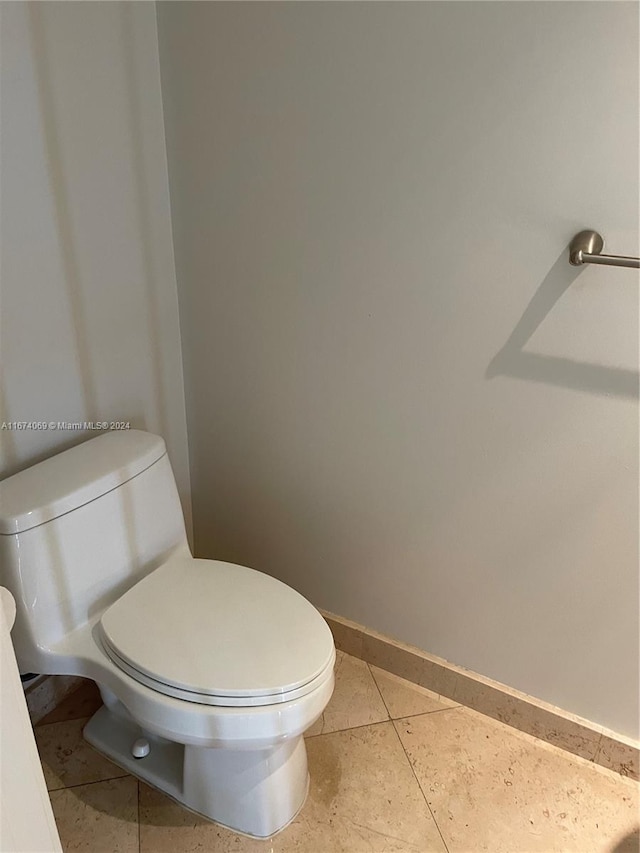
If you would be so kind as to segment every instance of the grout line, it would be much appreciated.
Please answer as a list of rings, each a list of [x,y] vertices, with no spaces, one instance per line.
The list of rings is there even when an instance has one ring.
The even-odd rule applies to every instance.
[[[420,716],[425,716],[437,713],[442,713],[455,710],[465,706],[458,705],[454,705],[456,706],[436,709],[429,711],[417,712],[419,713],[405,715],[395,718],[391,718],[392,720],[399,721],[404,719],[408,719]]]
[[[376,666],[366,662],[372,677],[387,711],[389,715],[389,720],[394,720],[407,719],[413,717],[453,710],[463,706],[459,704],[449,707],[437,708],[430,711],[424,711],[413,714],[403,715],[399,717],[395,718],[392,716],[384,697],[375,677],[375,675],[371,669],[371,666]],[[408,684],[413,687],[417,687],[422,686],[407,680]],[[395,676],[399,678],[401,676]]]
[[[395,726],[394,721],[392,721],[394,731],[407,760],[412,773],[429,811],[443,843],[446,853],[449,853],[449,849],[440,828],[430,804],[415,771],[414,767]]]
[[[378,720],[380,721],[371,722],[349,727],[337,729],[327,732],[317,733],[319,734],[305,736],[305,740],[320,737],[327,736],[342,732],[360,729],[376,725],[382,725],[393,722],[391,719]]]
[[[433,711],[424,712],[416,714],[406,715],[396,718],[389,717],[388,719],[370,722],[352,726],[324,731],[311,735],[305,735],[305,740],[341,732],[349,731],[390,722],[394,722],[412,718],[431,715],[437,713],[442,713],[457,710],[463,706],[458,705],[452,708],[437,709]]]
[[[594,764],[600,764],[597,760],[599,756],[602,747],[603,733],[601,732],[597,742],[593,757],[591,760]],[[604,764],[599,766],[605,766]]]
[[[99,784],[103,782],[126,778],[137,778],[132,775],[133,774],[125,773],[119,776],[109,777],[104,779],[94,780],[88,782],[78,783],[71,785],[64,785],[58,788],[48,789],[48,794],[63,790],[67,790],[79,787],[84,787],[90,785]]]
[[[91,719],[92,714],[83,714],[76,717],[67,718],[50,722],[39,722],[35,724],[32,724],[34,731],[52,726],[56,726],[66,724],[72,722],[76,722],[80,720],[87,720]]]
[[[453,708],[438,709],[434,711],[411,715],[407,715],[397,718],[390,718],[361,724],[353,726],[349,726],[328,731],[319,732],[312,735],[305,735],[305,740],[323,736],[335,734],[341,732],[356,730],[370,726],[388,723],[399,722],[405,719],[412,719],[416,717],[426,716],[438,713],[457,710],[462,706],[457,706]]]
[[[387,712],[389,720],[392,719],[390,711],[388,706],[385,700],[382,692],[375,678],[375,676],[371,669],[371,665],[367,662],[366,663],[367,667],[371,678],[376,687],[385,708]]]
[[[47,726],[51,726],[76,721],[80,719],[91,718],[86,715],[87,714],[83,714],[79,716],[74,716],[50,722],[46,722],[40,721],[31,725],[35,729],[43,728]]]

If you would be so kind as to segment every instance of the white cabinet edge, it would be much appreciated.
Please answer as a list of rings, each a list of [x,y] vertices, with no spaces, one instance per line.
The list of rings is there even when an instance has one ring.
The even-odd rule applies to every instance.
[[[16,612],[15,602],[9,591],[0,586],[0,816],[0,849],[20,853],[47,851],[47,853],[63,853],[42,770],[10,635]]]

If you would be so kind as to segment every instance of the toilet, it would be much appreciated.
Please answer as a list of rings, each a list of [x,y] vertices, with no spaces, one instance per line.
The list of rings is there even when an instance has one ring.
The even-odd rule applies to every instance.
[[[83,676],[97,682],[104,704],[83,729],[85,740],[115,763],[200,815],[244,834],[265,839],[283,829],[304,805],[309,779],[303,734],[321,715],[333,692],[335,652],[331,631],[318,611],[301,595],[278,580],[250,568],[221,561],[194,558],[190,552],[174,477],[162,438],[139,430],[106,432],[0,482],[0,585],[9,588],[18,607],[12,637],[21,672]]]

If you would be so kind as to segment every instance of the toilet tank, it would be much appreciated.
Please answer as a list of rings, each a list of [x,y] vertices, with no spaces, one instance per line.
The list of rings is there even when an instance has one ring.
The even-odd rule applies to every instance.
[[[21,671],[46,671],[46,651],[55,647],[70,633],[86,623],[167,558],[178,547],[188,547],[182,511],[164,441],[160,437],[138,430],[107,432],[0,482],[0,585],[10,589],[18,606],[12,638]]]

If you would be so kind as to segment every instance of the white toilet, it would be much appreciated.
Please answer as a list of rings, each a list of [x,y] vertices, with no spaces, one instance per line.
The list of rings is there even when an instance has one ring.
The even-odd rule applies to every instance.
[[[15,597],[18,611],[12,635],[20,670],[51,674],[75,674],[95,680],[105,703],[84,728],[85,739],[117,764],[207,818],[251,836],[268,837],[284,828],[302,807],[309,783],[303,732],[321,715],[333,692],[335,651],[331,633],[320,613],[298,593],[270,576],[230,563],[192,558],[188,545],[177,490],[163,439],[143,431],[107,432],[0,482],[0,581]]]

